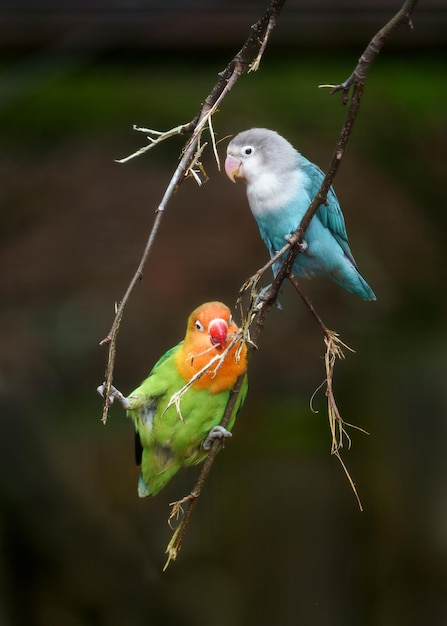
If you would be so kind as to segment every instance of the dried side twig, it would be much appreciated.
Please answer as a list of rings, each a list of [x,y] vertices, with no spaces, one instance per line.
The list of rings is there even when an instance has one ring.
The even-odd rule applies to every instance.
[[[184,421],[181,413],[180,406],[181,400],[184,395],[193,385],[200,378],[206,373],[210,373],[214,376],[222,366],[228,354],[233,348],[237,344],[242,347],[241,339],[244,337],[241,331],[240,331],[235,333],[228,345],[223,352],[212,357],[205,366],[192,376],[186,384],[178,391],[172,395],[164,410],[163,415],[171,406],[175,406],[178,415],[181,421]],[[236,351],[235,359],[238,361],[238,352]]]

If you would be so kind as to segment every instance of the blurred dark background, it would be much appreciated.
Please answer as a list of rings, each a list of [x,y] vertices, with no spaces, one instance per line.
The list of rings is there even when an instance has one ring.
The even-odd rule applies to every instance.
[[[282,313],[273,309],[250,365],[250,393],[231,440],[216,461],[177,562],[162,574],[170,502],[189,492],[199,468],[182,471],[154,500],[138,500],[131,425],[119,407],[113,407],[106,427],[101,424],[101,402],[94,389],[103,379],[107,351],[98,345],[112,324],[114,309],[138,264],[156,209],[176,164],[184,140],[175,139],[123,166],[113,161],[145,144],[145,136],[132,131],[132,123],[163,130],[191,120],[223,69],[241,45],[268,2],[161,1],[0,2],[0,286],[0,433],[0,625],[14,625],[263,625],[401,626],[447,624],[446,361],[446,215],[447,7],[442,0],[420,2],[413,15],[414,30],[400,29],[381,53],[370,72],[361,111],[335,186],[345,214],[352,249],[361,271],[378,296],[377,303],[362,302],[326,280],[302,283],[327,325],[357,351],[336,366],[335,393],[344,419],[369,431],[369,436],[351,429],[352,448],[343,452],[365,508],[361,514],[340,465],[331,455],[324,394],[319,392],[310,411],[310,398],[324,377],[323,344],[320,332],[289,286],[281,293]],[[147,374],[157,358],[183,336],[188,313],[204,300],[220,299],[232,306],[242,282],[268,258],[247,205],[243,184],[231,185],[207,152],[204,159],[210,180],[200,189],[191,179],[183,184],[169,206],[144,275],[125,312],[118,343],[115,384],[128,394]],[[346,112],[338,98],[317,86],[347,79],[371,36],[399,9],[400,1],[292,1],[287,2],[258,71],[240,79],[213,121],[223,157],[228,136],[253,125],[275,128],[324,169],[328,164]]]

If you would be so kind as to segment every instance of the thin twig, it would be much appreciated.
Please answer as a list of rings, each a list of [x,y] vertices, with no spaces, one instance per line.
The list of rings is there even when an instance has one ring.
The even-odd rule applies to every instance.
[[[183,124],[166,131],[159,131],[142,127],[135,125],[133,126],[133,130],[147,134],[147,138],[149,143],[126,157],[120,159],[116,159],[116,162],[123,164],[155,147],[160,143],[177,135],[185,134],[189,132],[193,129],[191,121],[187,124]]]

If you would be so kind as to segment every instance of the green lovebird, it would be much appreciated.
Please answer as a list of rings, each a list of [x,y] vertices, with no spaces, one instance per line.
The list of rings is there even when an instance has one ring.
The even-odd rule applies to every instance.
[[[229,437],[238,412],[244,402],[248,387],[247,376],[244,380],[227,429],[220,426],[231,391],[239,377],[247,372],[247,349],[242,339],[229,348],[238,329],[232,319],[229,307],[219,302],[208,302],[195,309],[189,317],[184,340],[169,350],[159,359],[146,379],[126,399],[113,387],[111,399],[115,396],[124,406],[135,427],[135,448],[137,464],[142,466],[137,490],[140,497],[156,495],[182,467],[203,462],[215,438]],[[178,394],[193,379],[192,383],[184,393]],[[102,386],[97,390],[102,393]]]

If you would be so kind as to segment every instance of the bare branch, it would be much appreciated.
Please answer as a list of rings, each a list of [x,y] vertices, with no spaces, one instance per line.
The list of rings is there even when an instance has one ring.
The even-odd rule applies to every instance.
[[[138,267],[117,309],[112,326],[107,336],[101,341],[100,345],[109,344],[108,359],[105,374],[104,392],[105,398],[102,416],[103,424],[107,421],[110,391],[112,386],[116,351],[116,343],[120,324],[129,298],[136,284],[141,280],[146,263],[159,229],[164,211],[173,194],[186,177],[190,174],[194,175],[191,169],[201,156],[196,156],[197,147],[200,143],[201,135],[207,124],[212,133],[211,118],[240,76],[252,66],[253,58],[259,63],[260,58],[265,48],[269,33],[273,28],[286,0],[273,0],[265,13],[257,23],[251,27],[251,32],[244,45],[224,70],[219,74],[219,78],[194,119],[188,124],[184,124],[164,133],[148,130],[150,145],[137,151],[141,154],[157,143],[175,134],[192,133],[185,145],[179,164],[174,172],[163,197],[156,211],[156,216]]]

